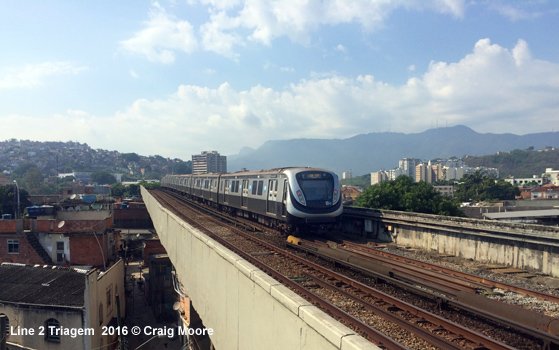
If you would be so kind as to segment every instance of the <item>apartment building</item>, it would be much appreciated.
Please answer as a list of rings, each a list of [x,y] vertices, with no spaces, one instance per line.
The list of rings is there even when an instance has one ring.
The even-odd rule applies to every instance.
[[[201,154],[192,156],[192,174],[217,173],[227,173],[227,160],[226,156],[221,156],[218,152],[214,151],[203,151]]]

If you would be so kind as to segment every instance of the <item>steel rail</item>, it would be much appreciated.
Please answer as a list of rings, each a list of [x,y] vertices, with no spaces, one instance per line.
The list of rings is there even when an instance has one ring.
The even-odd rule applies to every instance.
[[[288,287],[300,293],[310,302],[319,305],[320,308],[347,324],[356,328],[370,340],[378,345],[390,350],[406,350],[406,347],[387,336],[346,312],[320,297],[301,285],[285,276],[276,270],[265,264],[240,248],[228,241],[220,237],[191,219],[180,213],[173,204],[158,196],[158,200],[166,202],[169,206],[177,211],[177,215],[190,224],[200,230],[219,243],[226,247]],[[198,213],[215,222],[216,220],[202,213]],[[242,232],[235,229],[235,231]]]
[[[270,250],[274,251],[301,264],[305,265],[309,268],[337,279],[345,284],[361,290],[365,293],[382,300],[394,306],[426,321],[438,326],[439,329],[444,329],[457,335],[462,335],[471,342],[492,350],[511,350],[513,348],[498,341],[454,323],[441,317],[421,309],[390,296],[342,275],[290,253],[271,244],[236,229],[232,229],[239,235]],[[209,231],[205,230],[211,234],[212,238],[217,237],[219,241],[227,242]],[[235,246],[228,242],[227,246],[233,249]],[[410,327],[415,328],[420,326],[411,324]],[[249,255],[251,261],[257,259]],[[208,219],[215,220],[209,216]]]
[[[338,244],[342,244],[366,251],[375,254],[410,263],[433,270],[444,272],[448,274],[457,276],[471,281],[475,283],[483,284],[489,288],[497,288],[529,296],[559,304],[559,297],[550,294],[534,291],[524,288],[514,286],[486,278],[467,273],[454,270],[438,265],[429,263],[388,252],[344,240],[340,241],[333,241]]]

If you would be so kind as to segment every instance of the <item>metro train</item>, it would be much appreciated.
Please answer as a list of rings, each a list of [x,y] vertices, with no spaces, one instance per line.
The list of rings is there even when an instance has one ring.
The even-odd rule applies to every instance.
[[[322,228],[333,227],[340,220],[343,209],[340,184],[337,175],[333,172],[324,169],[305,167],[290,167],[256,171],[247,171],[232,173],[217,173],[193,175],[167,175],[162,179],[161,186],[228,213],[257,221],[270,227],[288,233],[295,231],[304,226],[311,228]]]

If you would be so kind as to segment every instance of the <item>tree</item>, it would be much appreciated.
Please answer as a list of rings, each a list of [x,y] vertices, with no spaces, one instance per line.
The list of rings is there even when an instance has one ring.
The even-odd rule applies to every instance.
[[[140,157],[138,154],[134,153],[125,153],[127,154],[122,154],[122,157],[125,161],[130,162],[136,162],[136,163],[140,161]]]
[[[0,186],[0,214],[14,214],[16,210],[17,206],[17,189],[15,185],[10,185]],[[28,198],[29,194],[25,189],[20,188],[19,192],[20,208],[20,214],[23,212],[24,208],[28,207],[32,205]]]
[[[124,197],[126,193],[126,187],[121,183],[118,182],[111,185],[111,187],[110,192],[112,197]]]
[[[127,188],[127,196],[141,195],[140,194],[140,186],[136,184],[130,184]]]
[[[30,163],[25,163],[20,165],[13,171],[13,175],[18,178],[22,178],[29,170],[33,168],[37,168],[38,169],[37,165]]]
[[[159,189],[161,186],[160,182],[151,182],[141,181],[140,180],[139,185],[144,187],[145,188],[149,190],[154,189]]]
[[[460,181],[454,195],[457,200],[462,202],[506,200],[512,200],[519,196],[520,192],[519,188],[509,183],[502,180],[498,182],[481,170],[476,170],[475,173],[464,176]]]
[[[113,175],[106,171],[96,171],[91,174],[91,180],[93,183],[102,184],[113,184],[117,182],[116,178]]]
[[[173,165],[173,174],[191,174],[192,172],[192,168],[190,162],[180,162]]]
[[[355,201],[354,205],[360,207],[405,211],[430,214],[461,216],[465,215],[460,211],[458,203],[449,198],[444,197],[442,194],[435,190],[433,186],[423,181],[418,182],[414,182],[412,178],[408,176],[403,175],[392,181],[384,181],[368,188]]]

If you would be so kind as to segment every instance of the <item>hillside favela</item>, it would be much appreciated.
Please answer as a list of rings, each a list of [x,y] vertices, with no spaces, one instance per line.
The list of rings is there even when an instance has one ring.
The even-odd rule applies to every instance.
[[[559,350],[559,1],[391,0],[281,0],[19,1],[2,1],[0,17],[0,350]]]

